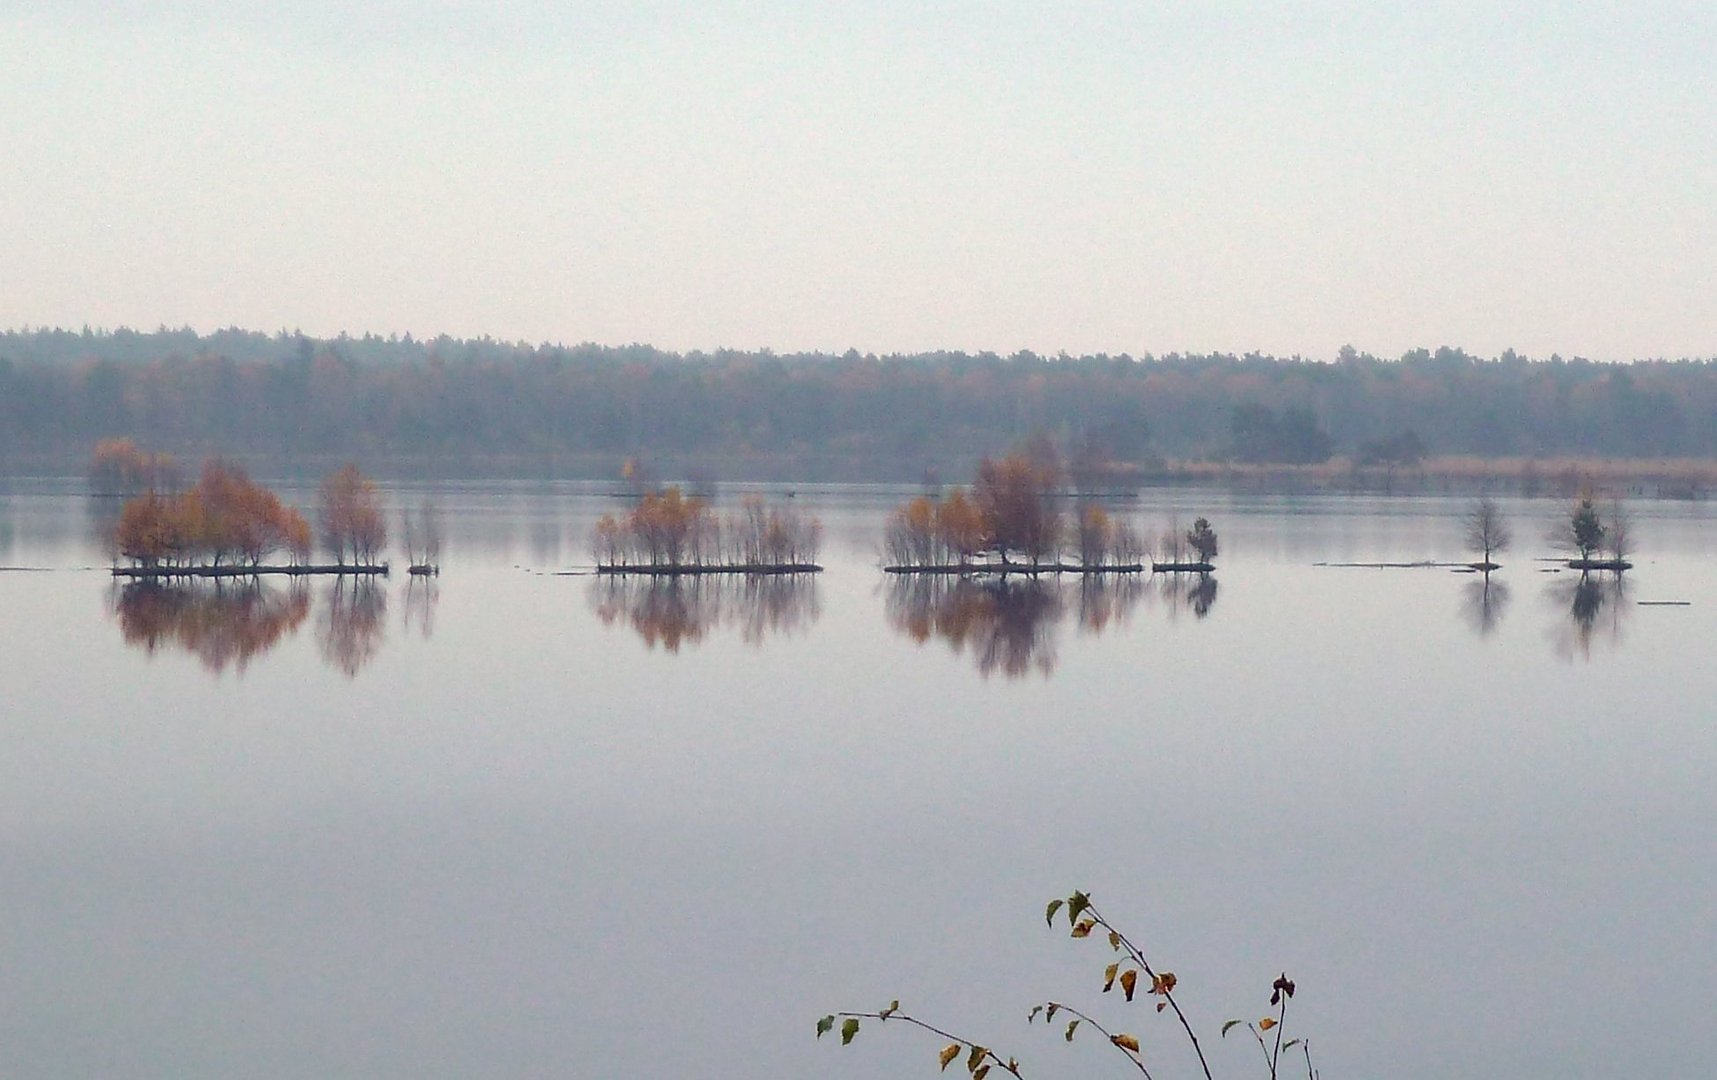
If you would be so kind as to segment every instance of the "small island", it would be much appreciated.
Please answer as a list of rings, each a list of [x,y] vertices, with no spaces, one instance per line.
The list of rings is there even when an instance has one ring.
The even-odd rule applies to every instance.
[[[769,506],[760,496],[746,496],[738,513],[723,518],[714,513],[705,499],[685,495],[677,485],[644,494],[626,515],[603,514],[592,531],[592,547],[598,574],[672,577],[719,574],[768,575],[817,573],[824,569],[815,562],[823,536],[820,522],[791,508]]]
[[[186,578],[234,578],[267,575],[388,575],[390,565],[379,558],[388,534],[374,483],[349,464],[324,479],[319,492],[320,537],[334,563],[312,563],[312,529],[303,515],[253,480],[236,464],[211,457],[194,485],[182,490],[162,492],[154,485],[169,472],[152,470],[148,488],[126,499],[113,532],[113,552],[129,564],[112,566],[114,577],[150,580]],[[285,564],[264,561],[279,552],[289,557]]]
[[[1217,549],[1216,532],[1202,516],[1188,533],[1172,527],[1162,539],[1162,561],[1153,560],[1150,544],[1129,524],[1114,517],[1077,483],[1071,520],[1063,512],[1065,472],[1048,441],[1034,438],[1000,460],[982,459],[972,489],[957,487],[938,497],[922,495],[896,508],[885,524],[883,571],[903,575],[956,575],[1137,574],[1149,571],[1211,573]]]

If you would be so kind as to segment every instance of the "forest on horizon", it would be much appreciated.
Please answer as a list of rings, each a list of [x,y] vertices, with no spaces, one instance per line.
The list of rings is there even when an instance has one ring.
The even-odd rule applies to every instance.
[[[102,438],[123,437],[182,455],[226,453],[288,462],[346,456],[375,460],[416,456],[450,462],[548,458],[573,472],[634,455],[661,462],[793,463],[802,478],[912,478],[934,469],[957,470],[1034,432],[1048,433],[1069,451],[1140,466],[1174,459],[1304,465],[1344,456],[1363,462],[1410,463],[1430,454],[1484,457],[1717,458],[1717,359],[1604,363],[1575,358],[1478,357],[1447,347],[1386,359],[1347,349],[1328,361],[1258,355],[1068,356],[944,352],[880,356],[857,353],[778,355],[767,350],[676,353],[647,346],[535,345],[484,339],[337,336],[161,328],[153,332],[34,329],[0,332],[0,454],[8,462],[78,459]]]

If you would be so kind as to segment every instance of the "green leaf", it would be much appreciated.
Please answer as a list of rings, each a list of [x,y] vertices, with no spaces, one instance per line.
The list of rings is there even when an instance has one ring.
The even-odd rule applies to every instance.
[[[1069,1023],[1064,1037],[1067,1042],[1072,1042],[1076,1028],[1080,1025],[1080,1020],[1076,1019]]]
[[[879,1019],[885,1020],[899,1010],[900,1004],[898,1000],[893,1000],[887,1008],[879,1011]]]
[[[1244,1023],[1244,1021],[1239,1019],[1231,1019],[1224,1022],[1221,1028],[1221,1036],[1225,1037],[1234,1026]]]
[[[1067,905],[1070,924],[1075,923],[1085,910],[1090,907],[1091,902],[1089,896],[1081,892],[1076,891],[1069,897]]]
[[[1063,906],[1064,902],[1062,899],[1056,899],[1049,902],[1046,911],[1046,924],[1053,925],[1053,919],[1058,910]]]
[[[860,1026],[858,1018],[848,1018],[843,1023],[841,1029],[842,1046],[849,1044],[856,1035]]]
[[[1041,1005],[1037,1005],[1031,1010],[1028,1016],[1028,1023],[1034,1022],[1038,1015],[1044,1011],[1045,1006]]]
[[[1057,1003],[1051,1003],[1047,1004],[1047,1011],[1045,1017],[1046,1023],[1052,1022],[1056,1013],[1060,1007]]]
[[[1283,1044],[1283,1049],[1285,1050],[1290,1049],[1302,1042],[1301,1038],[1296,1038],[1290,1040]]]
[[[835,1019],[834,1015],[828,1015],[818,1019],[816,1027],[816,1034],[819,1039],[825,1034],[832,1029]]]

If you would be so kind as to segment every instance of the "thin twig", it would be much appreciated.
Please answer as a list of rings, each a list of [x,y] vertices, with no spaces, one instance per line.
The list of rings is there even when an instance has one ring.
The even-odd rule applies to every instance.
[[[903,1021],[947,1039],[951,1042],[974,1047],[984,1045],[975,1041],[944,1030],[910,1015],[894,1011],[885,1016],[879,1012],[838,1012],[834,1014],[837,1018],[874,1019],[882,1022]],[[984,1055],[1005,1071],[1022,1080],[1023,1076],[1014,1062],[1002,1058],[986,1046]]]
[[[1281,993],[1276,1029],[1275,1048],[1271,1058],[1270,1070],[1271,1080],[1277,1080],[1277,1067],[1281,1049],[1283,1032],[1285,1021],[1285,1010],[1290,995],[1286,993]]]
[[[1107,1038],[1116,1049],[1121,1051],[1148,1080],[1152,1080],[1151,1075],[1140,1056],[1128,1051],[1113,1040],[1115,1036],[1102,1024],[1076,1008],[1057,1002],[1048,1002],[1047,1004],[1060,1011],[1066,1012],[1089,1025]]]
[[[1093,905],[1087,904],[1085,911],[1096,923],[1115,935],[1132,959],[1153,981],[1153,987],[1161,985],[1161,980],[1140,949],[1130,941],[1125,934],[1109,923]],[[1191,1043],[1200,1064],[1205,1080],[1212,1080],[1212,1075],[1198,1039],[1185,1015],[1169,990],[1165,988],[1162,995],[1175,1014]]]

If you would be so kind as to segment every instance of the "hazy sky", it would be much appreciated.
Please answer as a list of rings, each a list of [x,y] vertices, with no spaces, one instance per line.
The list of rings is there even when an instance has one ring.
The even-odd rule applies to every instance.
[[[705,347],[1141,351],[1254,349],[1328,357],[1345,342],[1386,355],[1420,344],[1603,357],[1717,355],[1717,5],[1686,3],[717,3],[22,4],[0,3],[0,325],[282,327]]]

